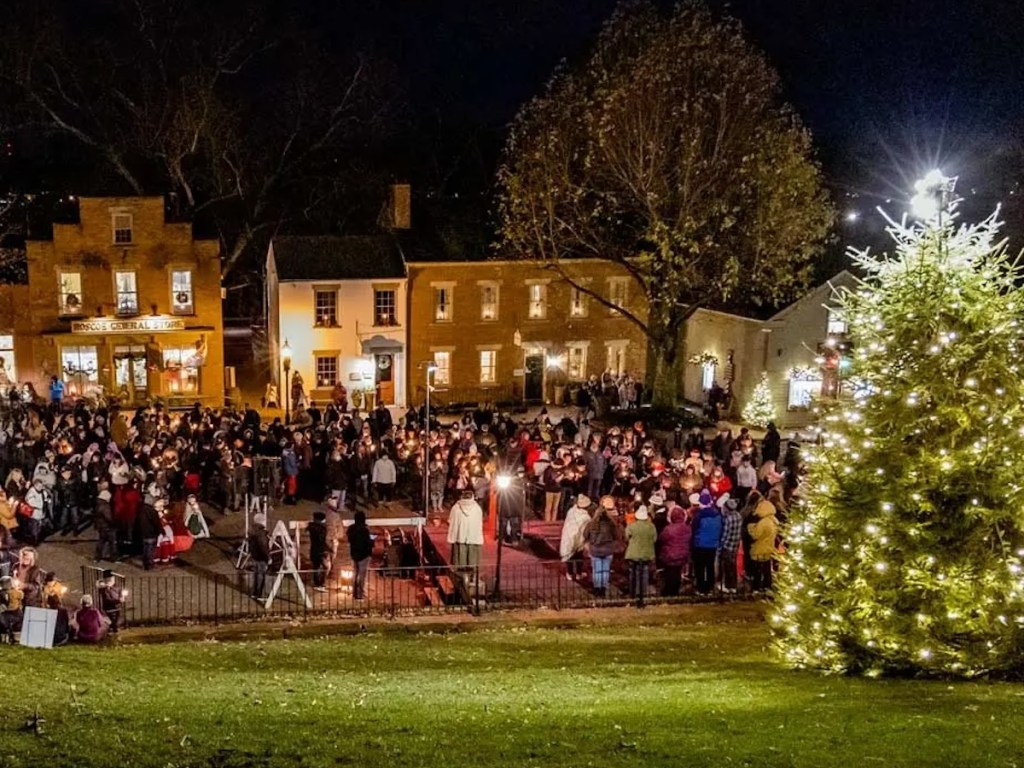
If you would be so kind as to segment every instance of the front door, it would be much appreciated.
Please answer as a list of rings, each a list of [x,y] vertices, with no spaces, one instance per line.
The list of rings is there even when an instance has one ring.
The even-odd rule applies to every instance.
[[[524,392],[525,400],[529,402],[538,402],[543,400],[543,382],[545,357],[543,353],[538,354],[528,354],[525,359],[525,375]]]
[[[116,396],[124,402],[132,403],[145,401],[147,397],[147,364],[146,349],[144,345],[127,345],[114,347],[115,378]]]
[[[378,402],[387,405],[394,405],[394,355],[377,353],[375,357],[375,379]]]

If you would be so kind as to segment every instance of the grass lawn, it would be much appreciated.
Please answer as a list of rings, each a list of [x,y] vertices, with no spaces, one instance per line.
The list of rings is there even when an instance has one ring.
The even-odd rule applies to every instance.
[[[463,634],[369,635],[255,643],[197,643],[30,651],[15,647],[0,649],[4,697],[0,718],[0,766],[411,766],[416,765],[689,766],[1010,766],[1024,763],[1024,685],[845,679],[790,672],[775,664],[765,646],[768,634],[761,623],[647,626],[637,623],[572,629],[499,629]],[[35,708],[45,720],[41,735],[21,729]]]

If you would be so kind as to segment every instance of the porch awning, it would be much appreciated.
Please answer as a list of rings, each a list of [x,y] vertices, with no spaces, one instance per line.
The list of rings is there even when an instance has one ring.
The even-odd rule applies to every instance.
[[[394,339],[390,339],[378,334],[362,341],[362,354],[387,353],[399,353],[404,350],[404,346],[402,342]]]

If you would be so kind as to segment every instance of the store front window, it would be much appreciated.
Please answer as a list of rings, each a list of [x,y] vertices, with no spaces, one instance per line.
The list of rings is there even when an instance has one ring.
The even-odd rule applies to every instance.
[[[199,393],[199,369],[203,363],[201,351],[196,345],[163,347],[163,361],[164,391],[169,394],[180,395],[193,395]]]
[[[16,384],[17,380],[14,347],[13,335],[9,334],[0,334],[0,394],[6,395],[10,386]]]
[[[145,398],[147,391],[147,366],[146,347],[142,345],[120,345],[114,347],[114,360],[115,386],[119,396],[129,401]]]
[[[68,394],[75,395],[86,395],[99,383],[99,364],[96,346],[69,346],[61,348],[61,367]]]

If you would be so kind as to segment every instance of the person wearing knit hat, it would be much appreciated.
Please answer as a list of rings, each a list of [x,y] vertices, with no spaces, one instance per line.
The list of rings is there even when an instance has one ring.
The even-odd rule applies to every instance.
[[[625,557],[629,565],[630,585],[630,595],[635,599],[638,609],[643,607],[648,588],[651,564],[655,558],[655,544],[657,537],[657,531],[649,515],[648,509],[641,505],[636,511],[634,520],[625,529],[626,548]]]
[[[618,548],[621,535],[621,530],[614,519],[615,501],[611,496],[604,496],[601,500],[592,520],[585,528],[584,538],[591,559],[593,592],[596,597],[606,597],[612,560]]]
[[[591,505],[591,501],[586,495],[580,494],[577,498],[575,505],[568,510],[561,532],[559,551],[561,561],[565,563],[567,580],[575,581],[582,572],[583,561],[582,554],[584,547],[584,534],[591,520],[589,509]]]
[[[693,493],[688,497],[688,501],[691,507],[699,507],[701,503],[700,493]]]
[[[742,515],[739,511],[739,504],[737,499],[723,497],[724,501],[719,503],[722,510],[722,530],[720,539],[719,566],[723,594],[736,594],[738,586],[738,553],[742,537],[743,519]]]
[[[693,520],[693,554],[694,574],[697,594],[709,595],[714,587],[715,575],[715,559],[719,548],[722,529],[722,517],[720,511],[712,502],[712,495],[706,491],[702,491],[700,498],[701,505]]]

